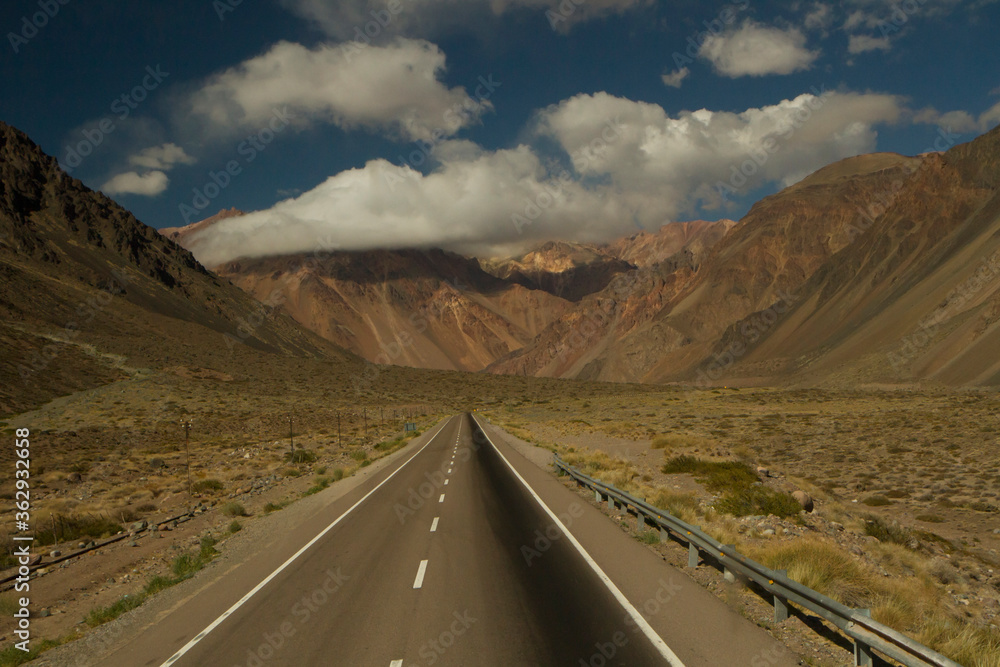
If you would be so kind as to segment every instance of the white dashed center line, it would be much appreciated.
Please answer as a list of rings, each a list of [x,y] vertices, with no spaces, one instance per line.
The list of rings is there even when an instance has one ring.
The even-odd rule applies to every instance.
[[[439,517],[435,517],[432,522],[430,529],[430,532],[436,532],[438,525],[439,521]]]
[[[399,659],[391,661],[390,666],[391,667],[403,667],[403,661],[402,659]]]
[[[439,498],[439,503],[443,503],[445,498],[445,494],[443,493],[442,493]]]
[[[422,585],[425,575],[428,562],[427,560],[421,560],[416,577],[413,585],[413,589],[420,589]]]
[[[449,481],[447,478],[444,482],[444,485],[448,485]]]

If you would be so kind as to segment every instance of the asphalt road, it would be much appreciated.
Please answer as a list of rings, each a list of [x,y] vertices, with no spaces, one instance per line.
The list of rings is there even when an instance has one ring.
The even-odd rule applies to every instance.
[[[333,505],[318,522],[289,536],[286,552],[245,565],[182,604],[100,663],[115,665],[373,666],[456,665],[513,665],[574,666],[648,665],[795,664],[777,643],[654,556],[552,476],[521,457],[492,434],[499,449],[482,437],[473,438],[474,423],[467,415],[449,419],[395,463]]]

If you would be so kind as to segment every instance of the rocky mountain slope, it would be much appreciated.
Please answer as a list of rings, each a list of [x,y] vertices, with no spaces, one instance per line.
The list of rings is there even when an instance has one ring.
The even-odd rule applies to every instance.
[[[181,354],[208,367],[247,348],[274,355],[306,355],[348,360],[352,357],[287,318],[273,313],[235,287],[204,269],[191,253],[140,222],[126,210],[67,175],[22,132],[0,122],[0,342],[5,350],[0,363],[0,413],[8,413],[76,389],[96,386],[123,374],[132,365],[163,366]]]
[[[1000,275],[997,160],[1000,129],[971,142],[944,153],[910,157],[888,154],[865,155],[837,162],[755,205],[700,261],[660,268],[661,283],[640,278],[589,296],[578,304],[579,318],[562,318],[527,346],[489,367],[491,371],[622,381],[722,383],[896,383],[927,379],[955,385],[1000,382],[996,351],[1000,346],[997,328]]]
[[[478,370],[525,344],[568,309],[569,302],[553,294],[499,278],[482,271],[477,261],[439,250],[340,252],[240,260],[217,267],[218,273],[262,301],[272,303],[321,336],[374,362],[418,367],[457,370]]]
[[[436,250],[414,251],[327,252],[296,256],[241,259],[213,269],[261,301],[278,308],[321,336],[372,361],[419,367],[476,371],[528,345],[546,328],[577,309],[577,304],[589,295],[600,292],[618,277],[633,275],[638,267],[626,258],[633,258],[648,269],[678,253],[682,265],[697,261],[735,222],[668,224],[656,233],[643,233],[605,246],[550,242],[515,258],[478,260]],[[220,220],[242,214],[232,209],[186,227],[159,230],[166,236],[198,251],[196,234]]]

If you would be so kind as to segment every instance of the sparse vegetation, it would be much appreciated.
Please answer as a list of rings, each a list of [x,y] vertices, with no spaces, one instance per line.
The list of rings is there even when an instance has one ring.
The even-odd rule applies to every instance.
[[[49,545],[62,542],[79,540],[83,538],[98,539],[109,537],[122,530],[122,525],[104,516],[98,515],[59,515],[47,519],[40,517],[39,528],[35,534],[36,542],[41,545]],[[138,516],[130,511],[119,512],[125,522],[137,520]]]
[[[271,502],[267,502],[263,508],[265,513],[266,514],[283,509],[288,506],[292,502],[289,500],[285,500],[278,503]]]
[[[192,491],[195,493],[201,493],[213,491],[220,491],[224,489],[222,482],[216,479],[203,479],[192,484]]]
[[[317,457],[314,451],[303,449],[297,449],[293,452],[285,452],[285,461],[294,464],[298,464],[311,463],[316,461]]]
[[[772,515],[780,517],[796,516],[801,510],[801,506],[790,495],[762,485],[755,471],[747,463],[734,461],[705,461],[686,455],[671,458],[662,468],[662,473],[671,474],[687,473],[692,475],[710,491],[723,496],[713,504],[716,510],[736,516],[761,515]]]
[[[240,503],[235,501],[231,501],[222,506],[221,510],[224,515],[228,517],[242,517],[249,516],[244,506]]]

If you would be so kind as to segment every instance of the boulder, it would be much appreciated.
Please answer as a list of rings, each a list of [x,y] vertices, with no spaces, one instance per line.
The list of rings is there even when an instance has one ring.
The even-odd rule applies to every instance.
[[[793,497],[806,512],[812,512],[814,508],[814,502],[809,494],[801,490],[797,490],[792,493]]]

